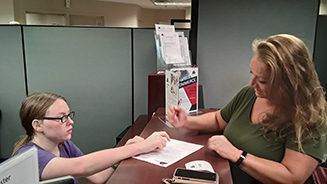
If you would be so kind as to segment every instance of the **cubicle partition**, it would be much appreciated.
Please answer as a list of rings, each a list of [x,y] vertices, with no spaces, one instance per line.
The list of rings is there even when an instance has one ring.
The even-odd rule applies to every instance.
[[[315,46],[314,59],[317,72],[321,83],[325,90],[327,89],[327,71],[326,73],[327,67],[327,54],[326,50],[327,46],[327,15],[321,15],[318,17],[317,28],[316,39]]]
[[[18,26],[1,26],[0,29],[0,97],[0,108],[2,112],[2,117],[0,123],[0,158],[8,158],[11,154],[13,144],[17,140],[19,135],[24,133],[22,126],[20,125],[19,114],[19,109],[21,102],[25,97],[25,79],[24,74],[23,55],[21,33],[21,28]]]
[[[31,94],[35,92],[46,92],[57,93],[65,97],[71,110],[76,112],[74,120],[72,139],[76,145],[80,147],[83,152],[87,153],[106,148],[114,147],[116,143],[116,137],[141,114],[147,114],[147,75],[156,70],[156,58],[154,36],[154,29],[128,28],[91,27],[32,26],[17,25],[0,25],[0,82],[1,86],[0,93],[0,107],[3,116],[0,126],[0,158],[8,158],[11,154],[13,145],[25,131],[20,124],[19,115],[19,107],[26,94]],[[184,29],[184,31],[188,37],[188,30]]]
[[[72,139],[84,152],[88,152],[106,148],[115,145],[115,137],[123,130],[132,123],[132,97],[131,52],[132,48],[131,43],[131,29],[124,29],[65,27],[24,27],[24,37],[26,60],[27,85],[29,94],[36,92],[50,92],[60,94],[66,98],[71,109],[76,112],[74,120],[73,138]]]
[[[147,82],[148,78],[148,74],[156,70],[157,69],[156,56],[156,52],[154,38],[154,29],[134,29],[133,32],[134,41],[133,43],[134,47],[133,52],[133,72],[134,76],[133,80],[134,88],[134,119],[136,119],[139,114],[147,114],[148,90],[148,84]],[[152,60],[154,62],[148,62]],[[146,112],[143,111],[146,110]]]

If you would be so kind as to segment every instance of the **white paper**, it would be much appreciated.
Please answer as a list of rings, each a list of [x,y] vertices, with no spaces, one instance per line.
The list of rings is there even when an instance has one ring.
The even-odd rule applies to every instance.
[[[155,30],[157,35],[160,35],[161,33],[174,32],[175,32],[175,28],[174,25],[165,25],[155,24]]]
[[[163,167],[167,167],[176,162],[196,151],[202,148],[204,146],[202,145],[201,145],[190,143],[184,141],[180,141],[175,139],[170,139],[172,140],[168,141],[166,147],[159,151],[155,151],[148,153],[135,156],[132,157],[139,160],[140,160],[159,166]]]
[[[167,64],[184,63],[184,61],[181,54],[181,50],[179,38],[177,33],[175,32],[171,33],[166,32],[168,33],[161,33],[160,36],[160,41],[162,48],[163,53],[163,57],[166,63]]]
[[[184,32],[175,32],[177,33],[179,37],[184,37]]]
[[[182,57],[186,66],[191,66],[191,63],[189,50],[188,41],[186,37],[179,37],[180,44],[181,54]]]

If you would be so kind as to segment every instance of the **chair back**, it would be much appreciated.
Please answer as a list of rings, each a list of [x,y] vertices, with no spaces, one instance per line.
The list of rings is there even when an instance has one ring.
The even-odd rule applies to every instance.
[[[39,184],[74,184],[75,180],[73,176],[67,175],[69,176],[65,176],[57,178],[46,180],[40,182]]]

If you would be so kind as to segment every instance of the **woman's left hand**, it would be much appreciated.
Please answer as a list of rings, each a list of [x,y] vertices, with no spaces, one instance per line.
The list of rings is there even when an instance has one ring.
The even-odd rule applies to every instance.
[[[226,159],[233,161],[231,162],[236,162],[241,154],[242,154],[242,151],[233,146],[224,135],[215,135],[217,136],[212,136],[208,141],[208,148],[215,151],[216,152],[222,157]]]

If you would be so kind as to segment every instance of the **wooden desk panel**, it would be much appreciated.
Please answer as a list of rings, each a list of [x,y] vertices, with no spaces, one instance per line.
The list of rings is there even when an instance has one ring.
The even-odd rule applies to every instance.
[[[201,144],[205,146],[204,147],[188,156],[173,164],[166,168],[147,163],[142,161],[131,158],[125,160],[121,162],[117,169],[113,174],[109,180],[109,183],[115,184],[119,183],[134,184],[163,184],[162,178],[172,178],[174,171],[177,167],[185,168],[185,163],[196,160],[204,160],[209,162],[212,166],[219,176],[219,184],[232,184],[232,178],[230,172],[229,164],[227,160],[223,159],[216,153],[208,149],[207,144],[207,139],[214,134],[209,134],[199,133],[196,131],[191,131],[186,129],[178,128],[170,128],[161,122],[158,118],[163,116],[164,112],[164,108],[159,108],[156,113],[151,119],[141,134],[142,137],[147,137],[155,131],[166,131],[172,138],[189,142],[197,144]]]
[[[148,120],[150,120],[152,116],[153,113],[156,112],[159,107],[165,107],[165,74],[163,73],[158,74],[157,71],[156,71],[149,74],[148,75]]]

